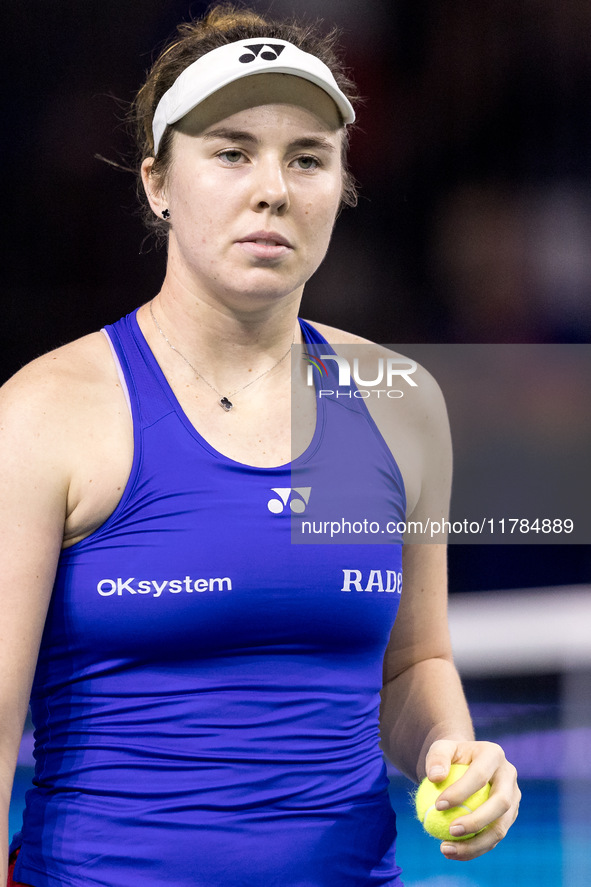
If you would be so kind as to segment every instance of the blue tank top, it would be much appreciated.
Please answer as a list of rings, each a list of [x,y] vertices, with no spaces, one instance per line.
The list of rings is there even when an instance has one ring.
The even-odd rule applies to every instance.
[[[397,536],[387,537],[395,544],[356,544],[354,530],[346,543],[328,544],[317,534],[303,540],[302,524],[338,516],[377,517],[376,497],[386,504],[377,510],[395,521],[404,520],[404,491],[399,469],[361,399],[333,396],[319,397],[315,433],[307,450],[291,464],[274,468],[250,467],[219,454],[188,421],[139,329],[134,313],[108,328],[129,392],[134,430],[134,460],[119,506],[99,529],[61,554],[32,691],[36,767],[33,787],[27,794],[23,828],[11,845],[21,847],[14,878],[38,887],[163,887],[352,887],[401,885],[395,857],[395,823],[379,741],[378,716],[383,656],[401,595],[401,544]],[[329,354],[332,350],[311,326],[300,322],[308,349]]]

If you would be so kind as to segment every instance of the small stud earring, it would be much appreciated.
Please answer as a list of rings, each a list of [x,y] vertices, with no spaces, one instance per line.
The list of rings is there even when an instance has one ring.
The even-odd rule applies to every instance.
[[[168,220],[170,217],[170,212],[168,208],[162,210],[162,215],[163,219]]]

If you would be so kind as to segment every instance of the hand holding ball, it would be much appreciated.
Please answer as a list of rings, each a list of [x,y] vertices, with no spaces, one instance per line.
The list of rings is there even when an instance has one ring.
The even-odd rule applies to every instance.
[[[415,805],[418,818],[427,832],[440,840],[457,841],[473,837],[474,833],[458,837],[451,836],[448,829],[454,820],[475,810],[488,799],[491,786],[487,784],[469,797],[460,805],[441,811],[437,810],[435,806],[438,796],[447,788],[457,781],[468,768],[466,764],[452,764],[448,778],[435,784],[426,778],[422,781],[415,795]]]

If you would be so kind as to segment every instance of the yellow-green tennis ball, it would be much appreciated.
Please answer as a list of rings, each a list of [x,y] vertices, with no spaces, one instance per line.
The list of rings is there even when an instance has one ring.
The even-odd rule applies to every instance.
[[[429,779],[425,778],[420,785],[415,796],[415,805],[418,818],[427,832],[440,840],[464,840],[473,837],[474,833],[457,838],[449,834],[449,827],[454,820],[473,811],[487,800],[491,787],[489,783],[469,797],[463,804],[443,811],[437,810],[435,806],[437,799],[442,792],[460,778],[467,769],[467,765],[461,764],[453,764],[446,779],[437,783],[432,783]]]

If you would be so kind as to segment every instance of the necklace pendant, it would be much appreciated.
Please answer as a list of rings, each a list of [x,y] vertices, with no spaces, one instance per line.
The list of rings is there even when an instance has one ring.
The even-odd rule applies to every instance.
[[[219,402],[222,407],[225,411],[229,411],[233,409],[233,404],[227,397],[223,396],[221,398]]]

